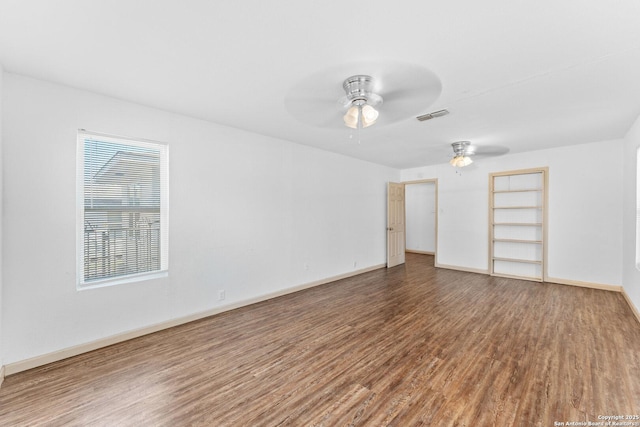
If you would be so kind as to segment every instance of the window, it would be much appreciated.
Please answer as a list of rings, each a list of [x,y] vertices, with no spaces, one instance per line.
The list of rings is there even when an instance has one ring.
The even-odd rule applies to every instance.
[[[636,253],[636,268],[640,271],[640,148],[638,148],[636,155]]]
[[[167,211],[168,187],[167,183],[168,167],[168,148],[165,144],[134,140],[79,131],[78,139],[78,287],[82,288],[127,282],[166,275],[168,263],[168,218]]]

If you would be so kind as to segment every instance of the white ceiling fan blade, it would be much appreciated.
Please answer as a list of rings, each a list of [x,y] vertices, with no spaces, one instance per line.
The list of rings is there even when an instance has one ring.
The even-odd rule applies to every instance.
[[[467,150],[467,155],[471,156],[475,159],[476,158],[480,159],[483,158],[499,156],[506,154],[510,151],[508,147],[498,146],[482,145],[484,146],[471,145]]]

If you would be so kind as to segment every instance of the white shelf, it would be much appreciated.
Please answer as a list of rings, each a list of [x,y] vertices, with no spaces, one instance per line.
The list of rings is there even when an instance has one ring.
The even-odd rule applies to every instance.
[[[533,192],[539,192],[544,191],[541,189],[523,189],[519,190],[497,190],[493,191],[494,194],[503,193],[514,193]]]
[[[543,224],[539,222],[534,223],[514,222],[501,222],[497,223],[493,223],[494,226],[542,226]]]
[[[546,168],[541,168],[490,174],[490,247],[490,264],[491,275],[537,281],[542,281],[544,277],[546,253],[545,249],[547,190]]]
[[[514,258],[494,257],[493,260],[496,261],[501,261],[514,262],[523,263],[536,264],[541,265],[543,261],[537,260],[531,260]]]
[[[528,243],[537,244],[542,244],[543,242],[542,240],[538,240],[518,239],[498,238],[494,238],[493,241],[496,242],[520,243],[525,243],[530,244]]]

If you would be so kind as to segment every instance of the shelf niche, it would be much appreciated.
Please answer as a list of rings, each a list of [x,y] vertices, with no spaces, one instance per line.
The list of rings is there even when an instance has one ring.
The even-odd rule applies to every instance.
[[[546,277],[546,259],[548,168],[539,168],[493,173],[489,174],[490,202],[489,222],[490,240],[490,257],[489,261],[491,275],[537,281],[543,281]]]

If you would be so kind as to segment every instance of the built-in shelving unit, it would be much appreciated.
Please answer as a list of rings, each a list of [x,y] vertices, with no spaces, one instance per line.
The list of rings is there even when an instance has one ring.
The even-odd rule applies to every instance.
[[[548,168],[540,168],[496,173],[490,174],[490,225],[490,271],[493,276],[512,277],[542,282],[546,276],[546,240]]]

